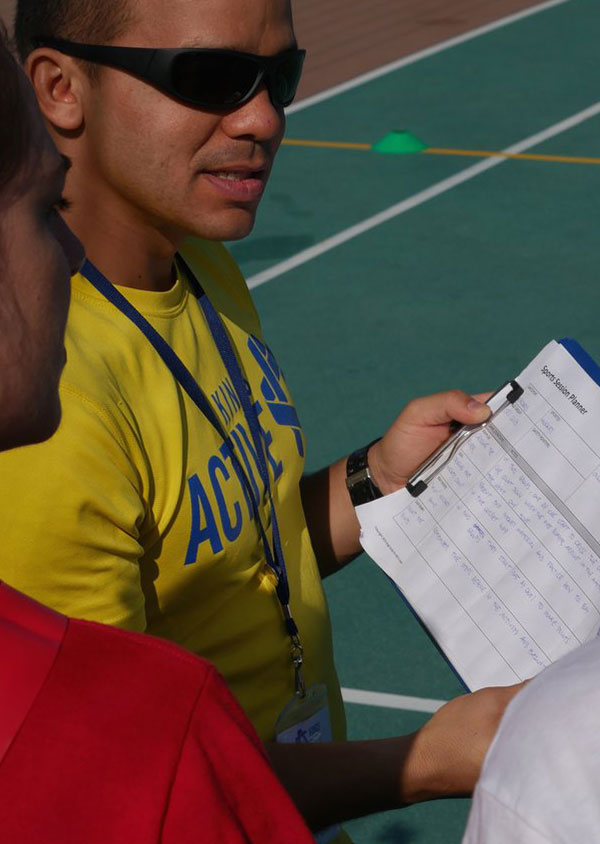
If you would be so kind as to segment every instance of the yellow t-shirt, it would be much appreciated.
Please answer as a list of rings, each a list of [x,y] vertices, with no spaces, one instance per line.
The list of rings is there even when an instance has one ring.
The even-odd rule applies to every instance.
[[[145,336],[80,274],[73,278],[72,304],[66,340],[67,362],[61,388],[64,421],[51,441],[0,455],[0,510],[3,519],[0,579],[64,613],[167,638],[216,663],[264,741],[273,738],[276,719],[295,691],[290,645],[260,538],[241,484],[220,436],[181,388]],[[328,611],[301,504],[299,486],[304,464],[304,440],[283,375],[262,341],[259,321],[243,278],[223,245],[193,240],[183,254],[226,325],[256,401],[267,454],[291,592],[291,604],[305,648],[305,681],[327,683],[334,739],[344,738],[345,726],[339,685],[334,668]],[[167,292],[121,290],[172,347],[193,374],[239,448],[238,453],[253,483],[262,490],[248,425],[198,303],[185,279],[180,277]],[[270,530],[269,506],[261,513]]]

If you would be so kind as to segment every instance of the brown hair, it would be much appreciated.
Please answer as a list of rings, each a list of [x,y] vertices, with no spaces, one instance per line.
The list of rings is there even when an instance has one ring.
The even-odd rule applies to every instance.
[[[23,167],[29,156],[32,129],[30,117],[24,91],[25,78],[11,52],[6,30],[0,21],[0,188],[0,193]]]

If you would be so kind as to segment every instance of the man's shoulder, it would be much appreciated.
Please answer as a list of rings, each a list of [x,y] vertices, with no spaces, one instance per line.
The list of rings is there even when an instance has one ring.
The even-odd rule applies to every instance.
[[[90,621],[71,619],[62,649],[69,651],[72,658],[80,657],[89,660],[89,654],[94,654],[95,672],[100,672],[105,668],[113,679],[120,674],[134,690],[147,683],[158,694],[180,694],[185,689],[191,701],[217,673],[214,665],[173,643],[145,633],[137,633]]]
[[[140,362],[148,351],[151,358],[154,353],[141,332],[88,282],[80,273],[72,277],[72,297],[65,337],[66,361],[60,387],[65,423],[74,407],[80,408],[77,412],[78,422],[80,413],[99,419],[121,440],[130,438],[130,431],[136,429],[131,399],[146,388],[140,381]]]
[[[181,252],[217,310],[230,319],[250,334],[260,337],[262,333],[259,318],[244,277],[236,262],[222,242],[188,238]]]
[[[98,623],[68,618],[0,581],[0,637],[3,645],[21,643],[24,656],[35,658],[40,649],[59,649],[56,671],[66,670],[67,677],[76,678],[82,691],[88,685],[84,674],[90,673],[93,688],[100,694],[104,684],[109,697],[119,676],[125,681],[120,687],[122,696],[128,697],[127,686],[135,698],[148,688],[158,697],[175,694],[188,699],[184,709],[189,709],[205,686],[217,672],[210,663],[172,643],[149,635],[130,632]],[[70,690],[77,694],[77,683]]]
[[[100,623],[70,618],[5,583],[0,580],[0,621],[17,630],[22,637],[30,642],[45,641],[63,644],[63,650],[70,651],[72,656],[80,655],[87,663],[96,661],[95,671],[105,662],[113,669],[117,667],[136,673],[149,673],[153,677],[155,671],[167,670],[170,682],[179,675],[202,684],[216,671],[211,663],[171,642],[145,633],[138,633],[117,628]]]
[[[128,357],[131,340],[129,334],[122,329],[128,325],[125,321],[116,319],[114,306],[102,297],[81,274],[76,274],[72,279],[72,291],[71,304],[65,338],[67,360],[62,384],[67,383],[77,391],[95,394],[94,385],[98,385],[98,393],[102,398],[106,397],[107,383],[111,381],[110,374],[115,368],[115,361],[122,366],[122,361]]]

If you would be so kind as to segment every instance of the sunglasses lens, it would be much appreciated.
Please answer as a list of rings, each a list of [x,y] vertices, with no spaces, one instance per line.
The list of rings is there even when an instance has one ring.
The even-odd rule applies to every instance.
[[[241,57],[223,54],[185,52],[177,56],[172,66],[172,83],[175,90],[186,99],[206,107],[223,107],[232,106],[241,101],[253,87],[259,70],[257,65]]]
[[[269,87],[271,97],[275,105],[282,106],[288,106],[294,99],[301,76],[304,58],[304,52],[300,51],[291,52],[281,60],[269,74]]]
[[[200,106],[208,108],[223,108],[232,107],[243,101],[252,90],[261,71],[260,64],[236,53],[190,51],[181,53],[175,59],[171,68],[171,82],[173,87],[181,97]],[[291,51],[269,66],[265,77],[273,103],[279,107],[289,105],[294,98],[301,75],[304,56],[304,51]]]

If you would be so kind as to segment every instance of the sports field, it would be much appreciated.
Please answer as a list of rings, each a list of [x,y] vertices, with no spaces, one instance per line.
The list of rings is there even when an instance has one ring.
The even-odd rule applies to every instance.
[[[600,289],[597,266],[600,203],[600,17],[597,0],[559,0],[405,60],[343,90],[298,103],[289,110],[288,139],[370,146],[394,131],[407,131],[433,149],[509,152],[534,158],[481,157],[435,153],[379,153],[365,148],[286,146],[281,152],[254,234],[231,248],[253,286],[268,341],[275,350],[290,382],[309,442],[309,468],[315,468],[376,437],[410,397],[455,386],[474,391],[493,389],[516,374],[548,340],[572,335],[600,361]],[[347,698],[371,699],[360,692],[388,693],[385,705],[347,704],[349,728],[352,737],[375,737],[412,731],[438,702],[461,692],[460,684],[379,570],[363,557],[327,583],[335,634],[337,661]],[[452,844],[460,841],[469,801],[446,801],[379,816],[348,825],[358,843]],[[590,159],[585,163],[552,157]]]

